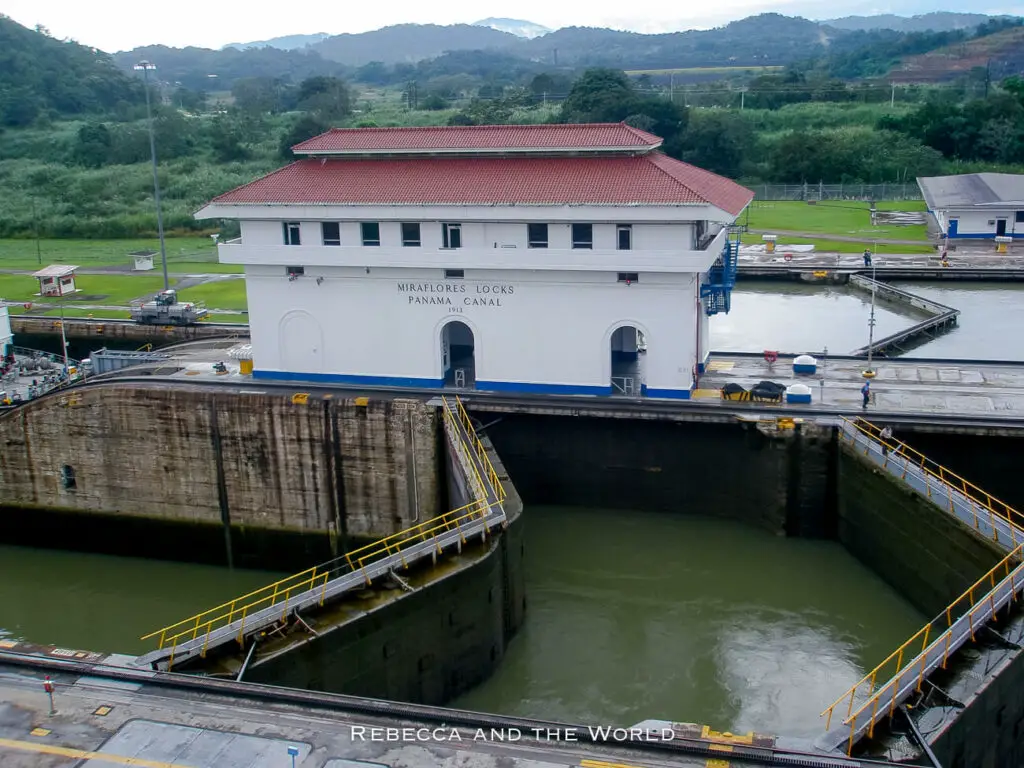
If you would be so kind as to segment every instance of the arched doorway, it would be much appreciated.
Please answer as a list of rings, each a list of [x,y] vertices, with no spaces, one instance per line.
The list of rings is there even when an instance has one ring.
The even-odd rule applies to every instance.
[[[473,332],[468,325],[460,321],[453,321],[444,325],[441,332],[442,365],[444,374],[444,383],[445,387],[464,388],[475,388],[475,341]]]
[[[324,368],[324,350],[322,329],[316,318],[308,312],[299,310],[288,313],[281,321],[279,327],[279,353],[282,370],[295,373],[322,373]]]
[[[647,348],[646,338],[641,330],[635,326],[627,325],[615,329],[612,333],[610,343],[611,367],[611,386],[613,395],[626,396],[641,396],[644,382],[644,365]]]

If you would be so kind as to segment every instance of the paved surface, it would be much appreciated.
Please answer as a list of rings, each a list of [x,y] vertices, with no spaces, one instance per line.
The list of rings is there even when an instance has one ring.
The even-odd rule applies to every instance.
[[[803,239],[813,239],[846,242],[861,242],[891,245],[904,245],[925,246],[933,244],[926,240],[915,239],[883,238],[822,233],[818,232],[805,232],[789,230],[767,229],[759,229],[751,228],[746,231],[752,234],[773,234],[782,237],[791,237]]]
[[[922,362],[913,360],[876,358],[872,365],[877,375],[871,381],[872,401],[866,410],[870,413],[887,412],[1000,416],[1006,418],[1024,418],[1024,364],[982,364],[970,362]],[[727,383],[736,383],[747,388],[761,380],[771,380],[787,385],[803,382],[812,388],[812,408],[828,411],[860,408],[862,404],[860,389],[865,380],[860,373],[866,366],[866,360],[842,359],[819,359],[817,372],[811,376],[793,374],[791,358],[781,358],[771,366],[761,358],[723,354],[713,356],[708,373],[700,377],[699,387],[695,394],[697,400],[720,400],[720,388]]]
[[[540,768],[544,766],[582,766],[586,768],[704,767],[709,763],[702,757],[643,755],[641,762],[634,750],[591,748],[561,739],[524,738],[518,743],[501,743],[494,737],[476,738],[476,732],[416,723],[378,720],[336,712],[247,700],[232,700],[212,694],[176,691],[96,678],[54,675],[56,714],[51,717],[40,674],[0,666],[0,764],[5,768],[59,768],[131,765],[149,768],[290,768],[289,746],[297,747],[296,768],[352,768],[370,765],[408,768]],[[406,733],[387,734],[383,727],[409,727]]]

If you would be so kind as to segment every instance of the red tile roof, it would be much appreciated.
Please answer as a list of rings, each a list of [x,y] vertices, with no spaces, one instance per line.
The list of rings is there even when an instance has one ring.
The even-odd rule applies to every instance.
[[[304,159],[218,197],[211,202],[223,204],[450,205],[712,205],[736,216],[750,201],[754,193],[732,181],[656,152],[637,156],[566,157],[464,157],[364,159]]]
[[[297,154],[312,153],[336,154],[395,153],[478,152],[490,150],[519,152],[565,150],[649,150],[662,144],[661,138],[622,123],[604,124],[489,125],[473,126],[335,129],[296,145],[293,149]]]

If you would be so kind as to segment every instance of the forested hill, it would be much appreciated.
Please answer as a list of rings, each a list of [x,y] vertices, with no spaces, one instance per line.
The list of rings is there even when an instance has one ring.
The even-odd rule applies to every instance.
[[[145,97],[140,84],[118,68],[107,54],[72,42],[62,42],[51,37],[42,29],[30,30],[4,16],[0,16],[0,124],[7,126],[21,126],[30,124],[40,115],[50,112],[60,115],[76,115],[94,113],[110,113],[122,106],[137,103]]]
[[[308,48],[288,51],[270,47],[258,47],[243,49],[229,48],[217,50],[190,47],[182,49],[159,46],[149,46],[115,54],[113,60],[127,72],[142,58],[157,63],[159,79],[166,82],[174,82],[194,91],[230,90],[237,80],[249,78],[267,78],[296,83],[313,76],[334,76],[342,73],[344,68],[340,63],[327,60]]]

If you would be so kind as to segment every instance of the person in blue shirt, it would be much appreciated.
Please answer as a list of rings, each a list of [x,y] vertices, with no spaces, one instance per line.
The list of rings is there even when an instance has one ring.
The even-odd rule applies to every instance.
[[[862,407],[866,409],[869,403],[870,395],[870,382],[866,381],[865,382],[860,391],[862,395],[863,399]]]
[[[863,258],[864,266],[867,267],[871,266],[872,262],[872,255],[870,249],[865,249],[863,253]]]

